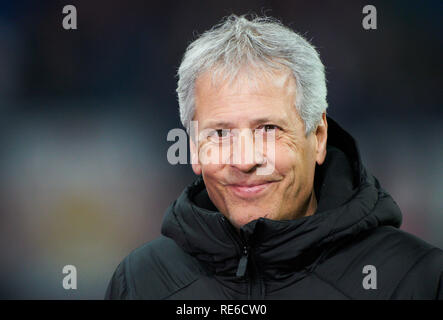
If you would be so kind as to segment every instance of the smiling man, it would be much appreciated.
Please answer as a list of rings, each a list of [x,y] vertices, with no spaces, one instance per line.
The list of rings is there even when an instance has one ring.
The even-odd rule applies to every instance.
[[[162,236],[133,251],[116,269],[106,293],[107,299],[438,299],[443,297],[443,251],[399,229],[402,213],[392,198],[363,166],[355,140],[325,113],[327,108],[324,69],[317,52],[310,43],[274,19],[256,17],[252,20],[232,15],[219,24],[203,34],[188,47],[178,72],[178,93],[182,123],[190,134],[190,145],[193,162],[192,167],[198,177],[166,211],[162,227]],[[198,140],[191,130],[191,121],[198,123]],[[273,168],[263,174],[262,168]]]

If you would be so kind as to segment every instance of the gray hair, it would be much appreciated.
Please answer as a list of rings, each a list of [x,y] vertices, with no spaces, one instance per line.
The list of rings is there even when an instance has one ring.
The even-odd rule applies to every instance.
[[[326,97],[327,93],[324,67],[316,50],[306,39],[285,26],[275,18],[253,16],[252,20],[248,20],[245,15],[239,16],[232,14],[209,30],[205,32],[189,45],[185,53],[177,74],[178,78],[178,85],[177,90],[181,122],[188,131],[195,112],[195,99],[194,95],[195,83],[198,76],[209,69],[221,70],[222,68],[232,81],[242,67],[247,66],[263,69],[265,71],[273,69],[289,69],[295,78],[296,86],[296,97],[295,106],[305,126],[305,134],[307,135],[315,129],[321,120],[322,113],[326,111],[327,105]]]

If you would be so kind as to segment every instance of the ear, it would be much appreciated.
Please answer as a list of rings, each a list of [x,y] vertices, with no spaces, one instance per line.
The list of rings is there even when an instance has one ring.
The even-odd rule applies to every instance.
[[[326,118],[326,114],[325,111],[322,115],[322,120],[318,126],[315,132],[316,142],[316,161],[318,165],[322,165],[324,161],[326,156],[327,138],[327,132],[328,126]]]
[[[198,148],[192,137],[189,137],[190,144],[191,162],[192,168],[195,174],[197,175],[201,175],[202,172],[201,165],[199,162],[198,152]]]

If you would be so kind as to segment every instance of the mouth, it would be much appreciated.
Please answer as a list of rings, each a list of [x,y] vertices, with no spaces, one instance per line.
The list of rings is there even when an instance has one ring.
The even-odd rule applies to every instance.
[[[228,185],[227,187],[237,196],[241,198],[252,198],[256,197],[260,195],[270,188],[274,181],[270,182],[265,182],[254,184],[236,184]]]

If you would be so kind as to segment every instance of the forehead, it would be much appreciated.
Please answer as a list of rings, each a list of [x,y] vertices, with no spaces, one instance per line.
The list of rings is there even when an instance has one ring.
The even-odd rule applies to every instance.
[[[259,70],[241,70],[234,78],[230,78],[218,71],[213,70],[204,72],[197,78],[195,86],[195,99],[196,109],[194,117],[201,121],[209,120],[213,121],[224,122],[223,121],[248,123],[258,118],[264,119],[268,118],[271,120],[278,115],[280,117],[289,116],[288,112],[294,112],[295,94],[296,85],[295,80],[291,72],[287,69],[266,72]]]
[[[198,76],[195,83],[195,95],[201,98],[210,95],[234,95],[249,94],[266,95],[271,94],[276,91],[287,94],[294,94],[296,85],[294,77],[288,68],[284,67],[280,69],[261,69],[257,67],[249,67],[245,66],[232,75],[227,73],[226,69],[220,67],[207,70]]]

